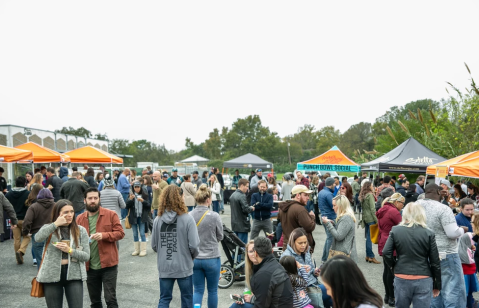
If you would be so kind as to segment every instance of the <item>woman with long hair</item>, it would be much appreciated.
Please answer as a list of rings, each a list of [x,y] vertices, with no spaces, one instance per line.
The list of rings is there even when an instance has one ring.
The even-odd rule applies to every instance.
[[[90,167],[89,169],[88,167],[86,174],[85,172],[84,180],[90,185],[88,186],[96,188],[98,187],[98,183],[96,182],[94,178],[95,174],[94,173],[94,169]]]
[[[340,194],[346,196],[347,198],[350,202],[352,207],[353,207],[354,203],[352,187],[346,180],[345,182],[343,182],[341,187],[340,190]]]
[[[36,278],[38,282],[43,283],[44,293],[47,307],[63,307],[63,298],[65,293],[69,308],[83,307],[83,283],[87,278],[85,263],[90,260],[89,236],[85,228],[76,224],[75,215],[72,203],[67,200],[63,199],[54,204],[52,211],[52,216],[51,223],[45,225],[35,234],[35,241],[40,242],[46,240],[45,253],[45,257]]]
[[[129,179],[130,183],[131,186],[135,181],[136,183],[137,172],[136,170],[132,168],[130,171]]]
[[[355,262],[348,257],[339,255],[332,258],[325,263],[321,269],[321,278],[327,290],[327,294],[332,297],[335,308],[379,308],[383,307],[381,296],[369,286],[363,274]]]
[[[145,175],[141,178],[143,179],[142,182],[144,188],[146,188],[148,195],[148,200],[150,203],[150,204],[152,203],[153,191],[152,186],[153,182],[151,177],[149,175]]]
[[[30,193],[25,203],[26,206],[30,206],[37,201],[37,197],[39,193],[44,187],[39,185],[34,185],[30,191]]]
[[[467,197],[466,193],[462,190],[462,188],[460,184],[456,184],[453,186],[454,190],[454,199],[458,202]]]
[[[471,183],[470,182],[467,186],[467,190],[468,192],[467,196],[473,200],[474,201],[478,201],[479,193],[479,188],[473,184]]]
[[[211,174],[207,184],[210,191],[211,191],[212,195],[212,208],[215,212],[219,213],[220,208],[219,207],[219,200],[218,196],[220,196],[221,186],[216,177],[215,174]]]
[[[97,184],[98,186],[104,178],[104,174],[101,172],[100,172],[95,176],[95,180]]]
[[[291,232],[286,250],[285,250],[281,256],[281,260],[284,257],[291,256],[295,258],[300,264],[307,268],[308,276],[307,280],[308,294],[311,300],[311,305],[315,307],[330,307],[332,304],[330,297],[326,293],[325,287],[319,283],[317,278],[319,275],[320,270],[316,266],[316,264],[312,256],[306,234],[306,231],[302,228],[296,228]]]
[[[334,222],[323,216],[322,220],[326,227],[333,236],[333,242],[331,246],[331,251],[339,251],[348,255],[356,262],[358,262],[355,239],[355,225],[356,219],[348,199],[344,196],[340,195],[333,198],[333,209],[337,215],[336,221]]]
[[[199,247],[199,255],[194,259],[193,277],[194,291],[193,300],[193,304],[202,304],[203,296],[205,288],[205,279],[208,291],[208,298],[207,302],[209,308],[216,308],[218,305],[218,278],[220,275],[221,259],[220,261],[221,254],[218,248],[218,244],[223,238],[223,231],[222,222],[219,214],[209,210],[209,205],[211,202],[211,192],[205,184],[202,184],[196,193],[195,198],[198,207],[189,213],[194,219],[196,224],[200,241]],[[185,175],[185,182],[182,183],[182,187],[187,181]],[[194,188],[190,182],[192,188]]]
[[[33,176],[32,180],[30,182],[27,186],[27,189],[31,191],[33,186],[38,185],[43,188],[44,187],[42,183],[43,179],[43,175],[40,173],[35,173]]]
[[[379,231],[378,240],[378,254],[384,258],[383,249],[392,228],[400,223],[402,219],[400,212],[404,206],[405,198],[399,193],[395,193],[390,197],[386,198],[382,207],[378,210],[377,215]],[[395,303],[394,282],[394,274],[389,266],[383,261],[384,266],[383,273],[383,282],[385,290],[385,303]]]
[[[129,210],[129,214],[127,218],[130,222],[133,233],[134,243],[134,251],[131,256],[139,256],[141,257],[146,256],[147,252],[146,238],[145,233],[145,225],[149,220],[149,216],[151,209],[151,205],[148,201],[148,196],[144,189],[143,191],[142,184],[139,182],[134,182],[132,187],[132,191],[130,192],[129,199],[126,203],[126,209]],[[141,237],[141,243],[139,240]]]
[[[295,185],[294,181],[292,181],[291,177],[289,174],[285,174],[283,177],[282,194],[281,199],[284,201],[291,200],[291,194],[292,190]]]
[[[231,305],[230,308],[253,308],[254,304],[255,296],[251,293],[251,289],[250,280],[253,275],[253,266],[259,264],[255,256],[254,244],[254,240],[250,240],[245,246],[245,250],[248,258],[245,258],[245,284],[250,294],[242,294],[244,295],[235,294],[235,296],[243,298],[244,303],[236,302]]]
[[[208,178],[208,171],[204,171],[202,174],[202,178],[201,179],[204,184],[207,184]]]
[[[415,307],[430,307],[432,296],[437,297],[441,289],[441,265],[434,232],[426,227],[426,214],[423,206],[418,203],[409,203],[403,211],[401,223],[397,226],[393,226],[383,250],[383,257],[389,268],[394,271],[394,290],[395,298],[389,298],[389,306],[395,306],[401,308],[410,307],[411,303]],[[456,299],[448,299],[452,301]]]
[[[382,263],[375,259],[375,255],[372,249],[372,242],[370,236],[370,226],[376,224],[377,224],[378,220],[376,215],[375,200],[372,187],[371,182],[366,182],[361,189],[359,197],[359,201],[361,202],[362,212],[363,216],[362,217],[364,224],[366,240],[366,254],[365,261],[371,263],[378,264]]]
[[[195,197],[197,193],[197,190],[191,181],[191,175],[187,174],[183,176],[184,182],[182,182],[180,186],[183,191],[184,198],[185,204],[188,208],[189,212],[193,211],[194,207],[196,203],[195,201]],[[205,186],[207,190],[207,186],[205,185]],[[198,190],[199,192],[199,188],[198,186]]]
[[[475,210],[472,218],[471,221],[473,237],[473,240],[476,244],[479,243],[479,211]],[[479,264],[479,249],[476,249],[474,254],[474,258],[476,266],[476,273],[479,272],[478,266]]]
[[[157,253],[157,266],[159,274],[160,286],[160,298],[158,307],[169,307],[172,297],[174,282],[178,283],[181,296],[181,307],[187,308],[193,306],[193,276],[194,260],[199,254],[199,247],[200,242],[197,227],[194,218],[190,215],[181,195],[181,188],[176,185],[170,185],[165,188],[160,197],[160,202],[158,210],[158,215],[154,222],[151,240],[152,249]],[[176,249],[171,249],[171,245],[175,245]]]
[[[29,185],[32,180],[34,175],[32,171],[27,171],[25,174],[26,182],[26,186],[24,186],[28,189],[26,190],[30,190],[30,185]]]

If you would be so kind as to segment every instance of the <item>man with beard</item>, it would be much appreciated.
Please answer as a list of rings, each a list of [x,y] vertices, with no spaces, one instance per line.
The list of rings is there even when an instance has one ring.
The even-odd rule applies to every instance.
[[[83,226],[87,231],[90,237],[90,261],[86,263],[87,277],[87,285],[92,307],[102,307],[101,294],[103,285],[105,292],[104,296],[107,307],[118,307],[116,295],[116,286],[118,271],[118,249],[116,243],[124,237],[124,231],[116,212],[101,207],[100,200],[100,192],[95,188],[89,188],[85,193],[84,201],[86,206],[86,211],[77,217],[77,224]]]
[[[294,229],[301,227],[305,230],[309,245],[312,253],[314,251],[315,243],[312,234],[315,228],[315,217],[310,215],[305,207],[309,199],[309,195],[313,192],[303,185],[296,185],[292,190],[292,200],[290,200],[280,203],[279,208],[278,219],[281,223],[283,230],[283,251],[285,251],[287,247],[289,236]]]
[[[267,185],[265,181],[262,180],[258,182],[258,186],[259,192],[253,194],[251,200],[251,206],[255,208],[254,212],[254,216],[252,229],[251,234],[251,239],[255,239],[259,234],[262,229],[266,236],[273,232],[272,227],[271,214],[271,210],[273,206],[273,195],[266,193]]]

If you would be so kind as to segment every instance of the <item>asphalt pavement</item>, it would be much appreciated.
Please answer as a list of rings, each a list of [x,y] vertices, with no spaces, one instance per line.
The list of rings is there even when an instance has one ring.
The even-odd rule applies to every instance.
[[[126,230],[125,238],[120,243],[120,258],[117,291],[118,302],[120,307],[157,307],[159,298],[159,283],[156,262],[156,255],[150,246],[146,257],[131,256],[133,249],[133,236],[131,230]],[[16,264],[12,238],[0,244],[0,307],[46,307],[45,300],[30,297],[31,281],[36,274],[36,267],[32,267],[32,257],[30,251],[31,243],[24,258],[25,262],[22,266]],[[364,229],[358,228],[356,232],[356,239],[359,261],[359,265],[371,287],[383,295],[384,291],[382,280],[383,264],[373,264],[365,262],[365,244]],[[230,289],[218,289],[219,307],[226,308],[233,304],[229,294],[242,293],[245,286],[244,282],[237,282]],[[313,256],[320,265],[325,236],[324,226],[318,225],[313,233],[316,243],[316,249]],[[171,307],[181,307],[179,288],[175,285]],[[225,204],[225,213],[220,217],[228,227],[231,223],[230,210],[229,206]],[[89,307],[90,302],[86,285],[84,283],[84,307]],[[207,307],[207,295],[205,290],[202,307]],[[377,245],[373,245],[373,250],[377,255]],[[68,307],[65,299],[63,307]],[[382,258],[377,256],[378,260],[382,262]],[[223,255],[222,262],[227,259]]]

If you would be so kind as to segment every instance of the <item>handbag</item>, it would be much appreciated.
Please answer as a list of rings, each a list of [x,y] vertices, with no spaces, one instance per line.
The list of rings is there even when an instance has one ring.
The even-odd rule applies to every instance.
[[[44,295],[43,283],[37,281],[37,277],[36,276],[32,279],[31,286],[32,284],[31,293],[31,297],[41,298],[45,296]],[[43,254],[41,263],[38,272],[40,271],[42,265],[45,258],[45,254],[47,250],[49,244],[51,240],[52,235],[50,235],[46,244]]]
[[[129,221],[130,210],[129,209],[127,217],[125,219],[125,228],[127,229],[131,229],[131,225]]]
[[[378,224],[377,222],[376,224],[372,225],[369,226],[371,242],[374,244],[378,244],[379,229]]]
[[[341,251],[337,250],[330,249],[328,257],[328,260],[333,257],[335,256],[342,255],[347,256],[345,257],[350,257],[351,255],[352,249],[354,245],[355,240],[355,236],[353,236],[353,238],[351,248],[349,252],[349,254]]]

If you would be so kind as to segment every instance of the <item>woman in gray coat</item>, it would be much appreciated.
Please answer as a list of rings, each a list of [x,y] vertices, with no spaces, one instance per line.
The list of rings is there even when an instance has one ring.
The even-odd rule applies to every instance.
[[[183,191],[184,200],[189,212],[193,210],[196,203],[195,199],[196,191],[195,187],[194,186],[191,181],[191,177],[188,173],[187,175],[183,176],[184,181],[180,186]]]
[[[337,215],[336,222],[331,221],[325,217],[321,218],[326,227],[333,236],[333,241],[330,252],[333,250],[342,252],[350,256],[353,261],[358,262],[355,240],[355,225],[356,219],[354,213],[346,196],[340,195],[333,198],[333,209]]]
[[[35,241],[42,242],[46,240],[45,252],[40,269],[36,277],[37,281],[43,283],[45,298],[47,307],[63,307],[63,298],[65,293],[69,308],[83,307],[83,283],[87,278],[85,265],[90,259],[90,252],[89,237],[86,229],[76,224],[75,215],[72,203],[70,201],[62,199],[55,204],[52,210],[52,223],[44,225],[35,235]]]

